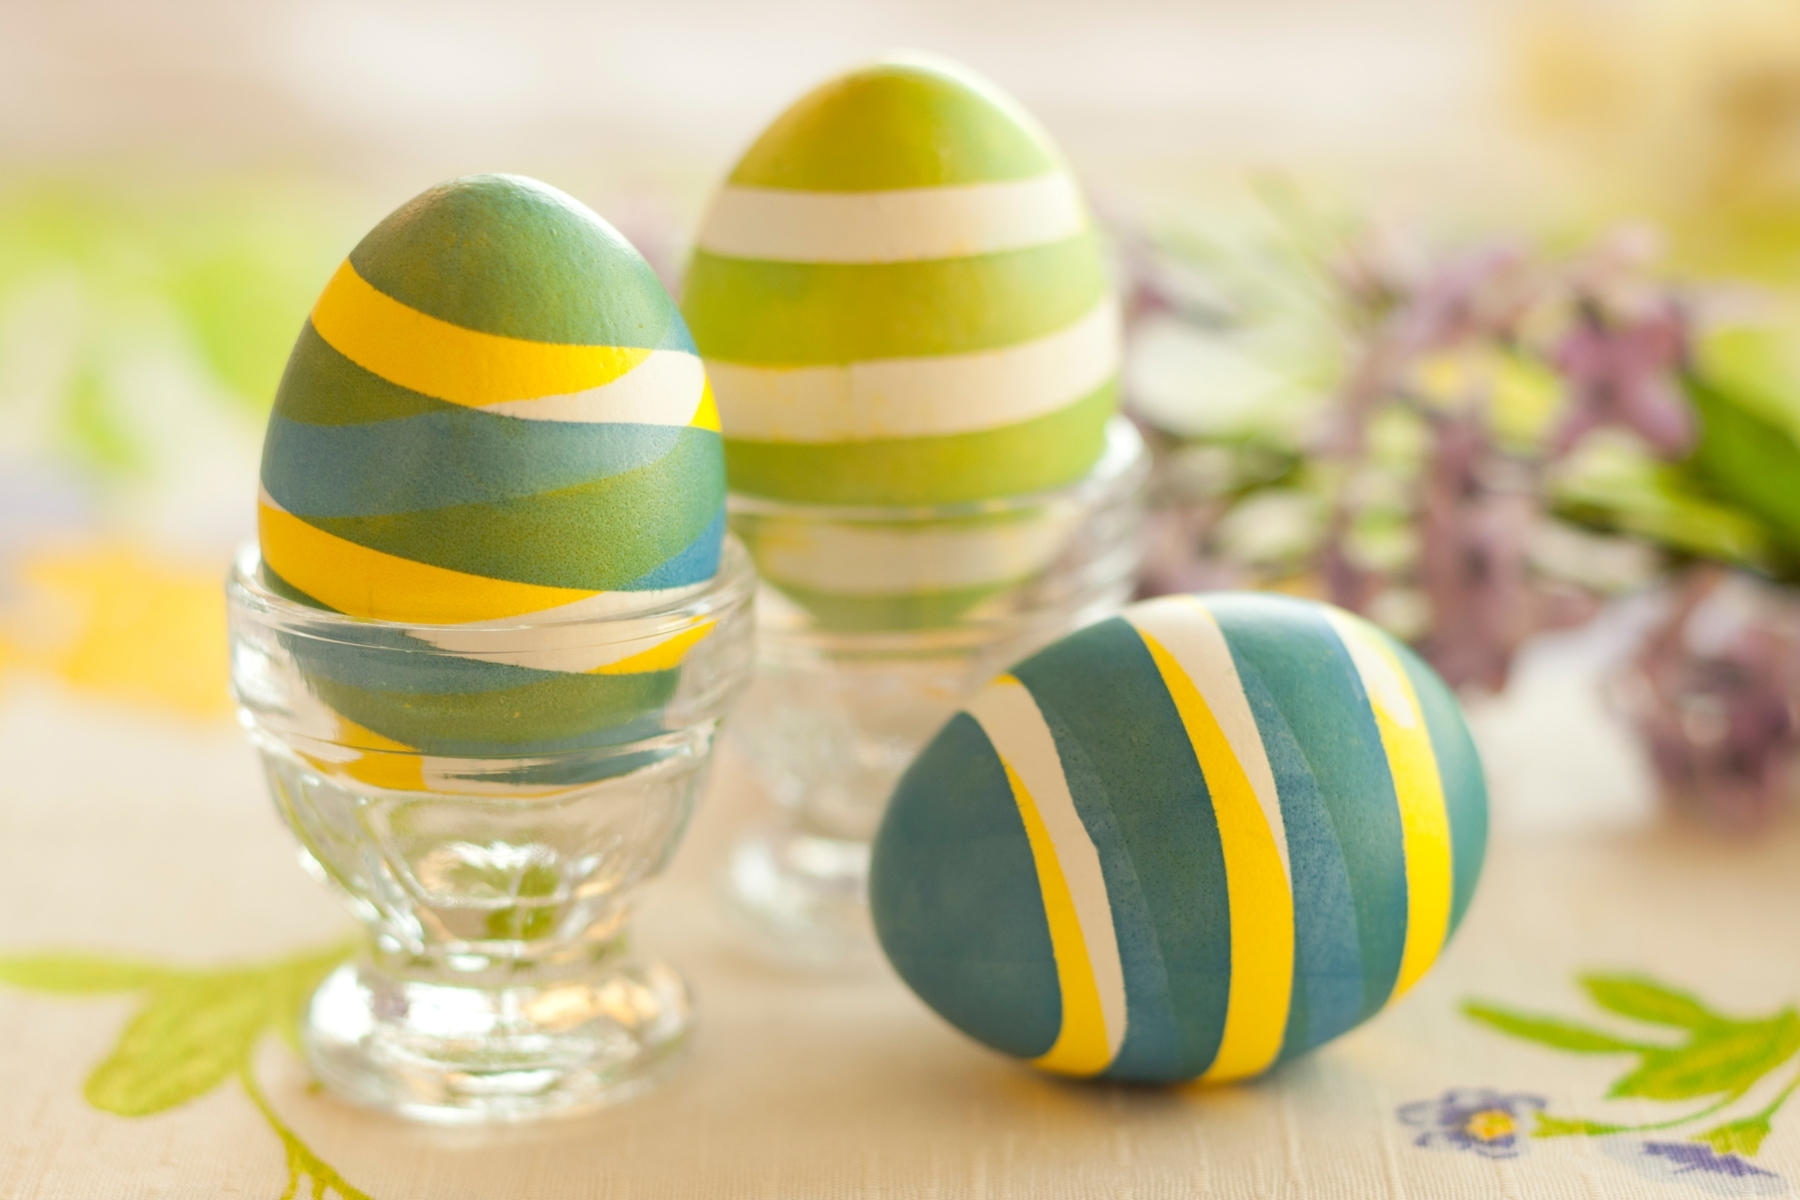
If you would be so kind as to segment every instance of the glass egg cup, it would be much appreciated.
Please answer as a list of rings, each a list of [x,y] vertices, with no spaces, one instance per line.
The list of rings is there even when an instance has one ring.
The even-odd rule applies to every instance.
[[[925,743],[975,690],[1013,663],[1074,629],[1109,615],[1129,600],[1142,554],[1142,493],[1150,462],[1142,438],[1127,418],[1113,418],[1102,458],[1083,480],[1058,489],[1004,500],[929,507],[825,507],[733,494],[729,503],[733,530],[749,548],[763,578],[757,601],[757,673],[731,733],[758,784],[775,802],[775,812],[736,841],[719,882],[720,905],[740,943],[767,959],[812,970],[852,967],[877,955],[866,899],[870,844],[897,779]],[[921,597],[896,600],[881,589],[910,572],[931,572],[937,586]],[[837,576],[829,595],[804,578],[809,569]]]
[[[643,1091],[678,1057],[693,1023],[692,999],[680,975],[632,945],[628,925],[641,886],[660,873],[679,843],[703,788],[718,725],[751,674],[754,577],[746,551],[729,537],[714,580],[633,604],[629,595],[608,594],[603,612],[472,626],[417,626],[352,618],[289,601],[266,586],[256,546],[241,551],[228,581],[233,684],[242,723],[261,755],[277,808],[299,842],[302,868],[334,889],[370,934],[365,951],[329,976],[313,997],[301,1030],[307,1062],[329,1090],[353,1103],[444,1124],[514,1121],[587,1110]],[[679,638],[689,642],[678,664],[647,673],[606,675],[584,664],[617,661]],[[491,665],[506,683],[528,678],[529,686],[484,693],[469,682]],[[584,665],[560,671],[541,670],[548,659]]]

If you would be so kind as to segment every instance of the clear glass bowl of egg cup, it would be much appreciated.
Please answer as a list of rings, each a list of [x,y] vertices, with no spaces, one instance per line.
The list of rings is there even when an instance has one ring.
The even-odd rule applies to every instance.
[[[734,493],[728,502],[732,529],[750,549],[763,580],[757,603],[757,671],[752,687],[733,722],[732,739],[775,810],[736,841],[719,882],[719,901],[735,939],[763,958],[804,969],[852,969],[878,955],[866,902],[870,844],[897,779],[926,742],[969,696],[1005,668],[1072,630],[1109,615],[1129,600],[1142,556],[1143,490],[1150,463],[1142,438],[1128,419],[1114,417],[1098,465],[1074,485],[1021,497],[937,507],[857,508],[794,504]]]
[[[233,684],[242,723],[260,752],[276,807],[298,840],[303,869],[333,888],[370,933],[366,950],[327,979],[312,999],[301,1033],[309,1065],[332,1093],[365,1106],[442,1124],[511,1121],[584,1111],[648,1088],[683,1048],[693,1020],[690,994],[679,974],[632,946],[628,926],[637,894],[673,855],[699,799],[720,721],[749,678],[752,660],[754,574],[742,546],[728,538],[719,574],[705,585],[583,619],[466,626],[413,626],[347,617],[288,601],[265,586],[255,545],[242,550],[228,581]],[[640,674],[534,671],[530,687],[470,697],[468,663],[543,666],[547,649],[568,661],[621,661],[643,646],[685,647],[677,665]],[[400,727],[434,752],[426,754],[391,736]]]

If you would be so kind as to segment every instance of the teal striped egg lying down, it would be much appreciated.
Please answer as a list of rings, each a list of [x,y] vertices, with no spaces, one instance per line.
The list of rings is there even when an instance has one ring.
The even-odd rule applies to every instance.
[[[592,211],[557,190],[520,177],[481,174],[431,188],[376,225],[334,274],[303,327],[278,390],[264,445],[258,532],[268,584],[300,603],[400,625],[394,646],[337,646],[296,638],[295,655],[351,735],[437,755],[553,754],[635,736],[672,692],[689,639],[595,655],[576,623],[626,608],[646,608],[704,587],[717,573],[724,528],[723,448],[706,374],[678,309],[639,253]],[[530,648],[494,652],[493,628],[536,624]]]
[[[1247,593],[1158,598],[1064,638],[991,683],[929,743],[899,783],[873,848],[870,901],[881,946],[907,985],[949,1022],[983,1043],[1057,1073],[1149,1082],[1246,1078],[1344,1033],[1405,993],[1429,968],[1468,910],[1486,847],[1486,794],[1481,765],[1457,703],[1440,678],[1403,646],[1364,621],[1325,604]]]
[[[1114,410],[1120,353],[1118,315],[1086,204],[1055,148],[1030,116],[985,80],[940,60],[894,59],[851,72],[817,88],[776,119],[742,158],[711,202],[684,287],[683,305],[717,393],[733,490],[811,504],[934,505],[1035,492],[1077,480],[1099,459],[1106,421]]]

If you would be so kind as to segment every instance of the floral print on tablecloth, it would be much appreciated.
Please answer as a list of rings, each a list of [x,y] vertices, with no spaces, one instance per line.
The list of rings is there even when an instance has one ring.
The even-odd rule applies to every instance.
[[[1786,1195],[1791,1190],[1784,1177],[1755,1163],[1778,1114],[1800,1086],[1800,1014],[1791,1006],[1758,1017],[1738,1018],[1719,1013],[1694,995],[1638,975],[1589,974],[1578,981],[1597,1007],[1651,1030],[1622,1033],[1553,1016],[1523,1013],[1475,1000],[1462,1007],[1466,1016],[1512,1037],[1570,1054],[1635,1056],[1635,1065],[1611,1085],[1606,1098],[1688,1106],[1676,1115],[1630,1124],[1552,1113],[1543,1097],[1484,1088],[1452,1088],[1437,1098],[1402,1105],[1395,1114],[1419,1149],[1471,1152],[1493,1160],[1518,1157],[1537,1139],[1578,1137],[1592,1140],[1606,1155],[1645,1176],[1716,1196]]]

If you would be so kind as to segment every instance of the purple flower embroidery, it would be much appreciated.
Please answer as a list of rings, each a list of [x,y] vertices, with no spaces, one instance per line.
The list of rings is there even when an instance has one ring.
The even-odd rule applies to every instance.
[[[1639,1141],[1628,1138],[1607,1138],[1600,1143],[1608,1154],[1652,1178],[1682,1181],[1707,1194],[1723,1196],[1770,1195],[1787,1194],[1787,1183],[1780,1175],[1753,1165],[1736,1153],[1720,1154],[1706,1143],[1685,1141]]]
[[[1401,1124],[1425,1130],[1414,1138],[1414,1145],[1422,1148],[1470,1151],[1492,1159],[1516,1158],[1526,1148],[1526,1135],[1519,1125],[1526,1112],[1544,1109],[1546,1101],[1541,1097],[1522,1093],[1503,1093],[1493,1089],[1451,1089],[1435,1100],[1414,1102],[1396,1110]]]

